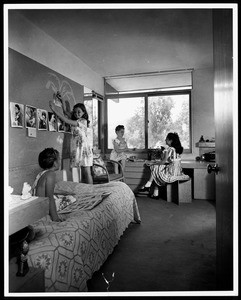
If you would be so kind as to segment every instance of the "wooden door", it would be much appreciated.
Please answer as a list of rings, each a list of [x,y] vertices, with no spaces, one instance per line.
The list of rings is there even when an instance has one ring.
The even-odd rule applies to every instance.
[[[214,54],[214,99],[215,121],[215,134],[216,156],[216,162],[221,169],[216,175],[216,214],[217,266],[217,286],[218,290],[233,290],[233,62],[232,58],[233,54],[232,27],[232,9],[213,9],[213,30],[214,42],[213,46]]]

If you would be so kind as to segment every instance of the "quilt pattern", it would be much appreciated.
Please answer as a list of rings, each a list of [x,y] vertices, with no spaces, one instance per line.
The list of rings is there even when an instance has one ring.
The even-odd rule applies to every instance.
[[[79,206],[83,209],[75,209],[71,212],[62,214],[63,222],[53,222],[48,215],[32,224],[35,230],[35,239],[29,243],[28,261],[29,265],[38,268],[43,268],[45,271],[45,292],[79,292],[87,291],[87,280],[91,278],[94,272],[98,270],[118,243],[121,236],[131,222],[140,223],[141,221],[139,212],[135,197],[131,189],[124,182],[113,182],[104,184],[94,185],[64,181],[56,183],[56,193],[58,190],[75,193],[77,201],[73,204],[80,203],[91,195],[95,198],[103,194],[106,196],[100,202],[91,209],[85,204]]]

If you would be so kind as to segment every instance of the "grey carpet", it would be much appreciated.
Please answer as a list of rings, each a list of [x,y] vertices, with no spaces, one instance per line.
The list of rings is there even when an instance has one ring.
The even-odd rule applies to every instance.
[[[215,290],[216,284],[215,280],[216,260],[216,219],[215,202],[211,202],[204,200],[193,200],[193,202],[179,205],[172,203],[168,203],[163,199],[155,200],[145,196],[136,198],[142,220],[142,224],[132,224],[127,228],[113,252],[108,258],[99,271],[95,272],[91,280],[88,281],[89,292],[106,292],[107,285],[102,276],[102,272],[108,280],[115,271],[115,277],[109,288],[109,292],[178,291],[211,291]]]

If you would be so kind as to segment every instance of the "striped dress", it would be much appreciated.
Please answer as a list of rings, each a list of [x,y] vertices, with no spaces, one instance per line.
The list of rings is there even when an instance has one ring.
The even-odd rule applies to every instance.
[[[158,165],[158,164],[150,166],[151,173],[153,177],[155,182],[158,186],[162,186],[168,184],[166,183],[171,183],[176,181],[179,180],[189,180],[190,178],[189,176],[183,173],[181,165],[181,157],[178,153],[177,155],[175,148],[171,147],[166,148],[167,154],[167,163],[162,165]]]

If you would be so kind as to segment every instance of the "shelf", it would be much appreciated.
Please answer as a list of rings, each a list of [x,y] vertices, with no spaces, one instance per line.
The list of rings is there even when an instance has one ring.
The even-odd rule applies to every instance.
[[[215,142],[199,142],[195,144],[197,146],[195,147],[204,148],[215,148]]]

